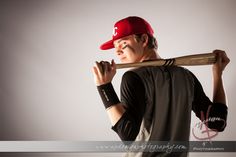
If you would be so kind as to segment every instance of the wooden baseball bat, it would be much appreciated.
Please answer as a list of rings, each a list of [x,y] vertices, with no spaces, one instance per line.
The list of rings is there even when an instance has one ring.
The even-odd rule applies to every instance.
[[[134,67],[151,66],[170,66],[174,65],[183,66],[188,66],[205,65],[214,64],[216,61],[216,57],[214,53],[204,53],[202,54],[188,55],[174,58],[166,59],[162,59],[151,61],[139,62],[135,63],[117,64],[116,63],[116,68],[118,69]]]

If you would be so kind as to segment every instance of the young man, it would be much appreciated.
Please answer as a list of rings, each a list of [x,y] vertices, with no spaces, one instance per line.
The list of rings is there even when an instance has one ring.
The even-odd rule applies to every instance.
[[[176,66],[159,66],[148,66],[129,70],[122,77],[120,102],[114,90],[111,82],[116,72],[116,65],[112,59],[111,63],[104,61],[97,63],[93,68],[94,78],[99,92],[104,104],[112,125],[112,129],[116,132],[123,141],[188,141],[190,133],[191,111],[195,112],[196,116],[203,120],[207,121],[207,118],[217,117],[220,121],[210,121],[205,124],[210,128],[219,131],[223,131],[226,125],[227,109],[224,89],[222,81],[222,73],[224,69],[229,62],[225,52],[220,50],[215,50],[217,57],[217,61],[213,66],[213,81],[214,85],[213,92],[213,99],[212,101],[206,96],[198,79],[188,70],[184,68]],[[122,63],[144,62],[150,60],[158,60],[160,57],[157,52],[157,42],[153,35],[153,30],[149,23],[140,17],[132,16],[123,19],[115,23],[113,30],[113,35],[111,40],[101,45],[102,50],[114,48],[117,55]],[[167,154],[159,152],[147,153],[149,152],[139,152],[138,155],[143,156],[187,156],[187,153],[181,153]]]

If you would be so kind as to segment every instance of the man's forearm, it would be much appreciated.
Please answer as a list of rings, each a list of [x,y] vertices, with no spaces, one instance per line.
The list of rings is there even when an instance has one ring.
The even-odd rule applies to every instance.
[[[117,123],[124,113],[125,111],[124,107],[122,103],[118,103],[120,104],[117,104],[113,106],[110,106],[112,107],[106,109],[108,115],[112,125],[113,126]]]
[[[222,76],[214,76],[213,81],[213,102],[216,103],[221,103],[226,104],[226,101],[224,88],[223,83]]]

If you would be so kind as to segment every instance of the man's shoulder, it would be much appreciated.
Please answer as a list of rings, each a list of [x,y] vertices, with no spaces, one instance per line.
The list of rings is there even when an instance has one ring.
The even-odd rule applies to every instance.
[[[143,67],[131,69],[127,71],[123,74],[123,77],[140,77],[153,75],[157,75],[161,73],[165,73],[168,72],[173,73],[186,74],[190,76],[195,76],[190,70],[184,67],[178,66],[146,66],[144,67]]]
[[[137,72],[138,71],[131,70],[129,70],[125,72],[122,77],[122,80],[136,80],[140,79],[140,77]]]
[[[128,71],[126,72],[131,73],[136,73],[136,74],[148,72],[159,72],[174,71],[182,71],[191,72],[191,71],[184,67],[178,66],[144,66],[146,67],[135,68]]]

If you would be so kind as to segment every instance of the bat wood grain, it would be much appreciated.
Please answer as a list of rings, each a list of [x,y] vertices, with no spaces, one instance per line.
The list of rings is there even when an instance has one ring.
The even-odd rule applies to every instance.
[[[184,56],[167,59],[162,59],[149,61],[133,63],[117,64],[116,63],[116,68],[119,69],[135,67],[150,66],[174,66],[172,65],[181,66],[192,66],[203,65],[207,65],[214,64],[216,61],[216,57],[214,53],[204,53],[200,54],[188,55]]]

